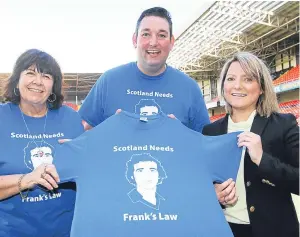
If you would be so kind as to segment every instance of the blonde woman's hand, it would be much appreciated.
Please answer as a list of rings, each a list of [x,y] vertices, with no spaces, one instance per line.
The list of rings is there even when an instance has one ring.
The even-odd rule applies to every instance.
[[[260,163],[262,158],[263,151],[262,147],[261,138],[260,136],[254,133],[250,132],[246,131],[248,132],[244,132],[238,135],[238,146],[240,147],[244,146],[246,147],[250,157],[253,162],[254,162],[258,167]]]
[[[236,192],[235,181],[234,183],[233,179],[228,179],[228,180],[220,184],[214,184],[218,200],[222,205],[235,205],[238,200],[238,195],[237,197]]]

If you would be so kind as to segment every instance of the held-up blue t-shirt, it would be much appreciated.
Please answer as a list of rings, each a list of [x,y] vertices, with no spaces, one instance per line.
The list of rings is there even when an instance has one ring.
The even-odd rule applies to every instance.
[[[63,106],[57,110],[49,110],[47,116],[39,118],[30,117],[25,115],[23,120],[20,109],[16,104],[8,103],[0,106],[0,148],[1,152],[0,159],[0,175],[22,174],[29,173],[42,163],[52,163],[55,159],[56,145],[58,145],[58,139],[65,138],[74,138],[83,133],[83,127],[81,123],[81,119],[77,112],[68,107]],[[27,198],[23,200],[19,194],[17,194],[4,200],[0,200],[0,237],[66,237],[70,235],[71,224],[73,216],[76,192],[75,191],[75,183],[68,182],[60,185],[54,192],[48,191],[43,187],[37,186],[30,191]],[[27,129],[25,123],[28,125],[29,133]]]
[[[187,75],[180,71],[169,66],[167,66],[165,71],[157,76],[149,76],[141,72],[138,68],[136,62],[134,62],[117,67],[104,73],[96,83],[86,98],[79,111],[80,114],[84,120],[94,127],[101,123],[107,118],[112,115],[119,109],[142,115],[154,115],[162,112],[166,114],[174,114],[183,124],[196,131],[201,132],[204,125],[209,123],[208,113],[199,87],[197,83]]]
[[[72,141],[61,146],[57,152],[58,159],[54,163],[57,168],[61,181],[75,179],[77,186],[77,195],[74,218],[71,233],[71,237],[92,237],[96,236],[115,237],[163,237],[167,236],[178,237],[233,237],[232,233],[217,199],[213,182],[222,182],[230,178],[236,178],[242,150],[237,147],[237,134],[233,133],[215,137],[207,137],[184,126],[180,121],[169,118],[163,114],[147,117],[141,117],[124,111],[117,115],[112,116],[98,126]]]

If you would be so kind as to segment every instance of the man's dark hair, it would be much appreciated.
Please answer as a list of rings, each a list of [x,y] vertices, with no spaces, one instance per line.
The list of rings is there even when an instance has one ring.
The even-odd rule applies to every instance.
[[[137,36],[138,34],[138,30],[140,26],[140,24],[144,17],[153,16],[160,17],[167,20],[169,24],[170,38],[171,40],[172,34],[172,21],[170,13],[164,8],[160,7],[155,7],[148,9],[144,11],[143,11],[138,20],[136,24],[136,27],[135,32]]]
[[[21,73],[26,70],[32,66],[34,66],[36,70],[40,73],[49,74],[53,77],[54,82],[53,83],[53,87],[52,92],[56,96],[50,95],[50,101],[55,100],[52,102],[47,101],[49,109],[58,109],[62,104],[64,98],[62,90],[63,80],[62,73],[60,67],[54,58],[50,55],[45,52],[41,51],[37,49],[30,49],[23,53],[17,60],[14,67],[11,75],[8,79],[4,87],[4,92],[3,96],[5,100],[11,102],[15,104],[20,104],[20,93],[17,88],[20,78]]]

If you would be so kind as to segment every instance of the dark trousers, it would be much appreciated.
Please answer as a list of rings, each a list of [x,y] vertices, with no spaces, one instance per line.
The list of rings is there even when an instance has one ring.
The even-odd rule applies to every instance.
[[[229,223],[231,229],[233,233],[234,237],[253,237],[252,232],[252,230],[251,225],[245,224],[239,224]]]

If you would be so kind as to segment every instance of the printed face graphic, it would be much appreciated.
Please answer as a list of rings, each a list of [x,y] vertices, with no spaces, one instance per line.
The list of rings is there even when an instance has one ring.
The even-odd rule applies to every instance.
[[[52,151],[49,147],[39,147],[41,148],[36,148],[30,151],[32,164],[35,170],[39,165],[40,165],[44,163],[51,164],[52,164],[53,160]]]
[[[140,115],[144,115],[146,116],[153,115],[157,115],[158,113],[158,108],[155,106],[144,106],[146,107],[142,107],[140,110]]]
[[[144,189],[155,189],[158,183],[159,174],[157,169],[157,165],[155,162],[151,161],[142,161],[134,165],[134,174],[133,172],[134,177],[137,187],[140,187]]]
[[[154,99],[141,99],[135,106],[135,113],[140,115],[143,116],[147,116],[156,115],[162,112],[161,107],[160,109],[159,103],[158,105]]]
[[[148,153],[144,153],[140,154],[135,154],[131,156],[130,160],[126,162],[126,170],[125,175],[128,182],[136,188],[131,189],[127,194],[130,199],[132,203],[140,203],[152,209],[159,210],[161,201],[165,201],[165,198],[157,192],[157,186],[162,184],[163,180],[167,178],[166,173],[160,161],[153,157]]]

